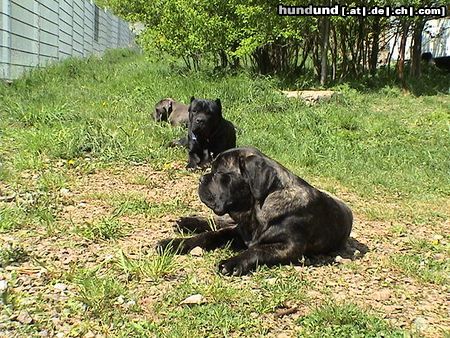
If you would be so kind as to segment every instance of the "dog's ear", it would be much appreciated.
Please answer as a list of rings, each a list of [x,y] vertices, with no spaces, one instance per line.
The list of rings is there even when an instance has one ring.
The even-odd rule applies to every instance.
[[[256,200],[263,202],[268,195],[270,193],[280,186],[280,182],[275,169],[262,157],[258,155],[251,155],[243,158],[239,158],[239,166],[242,174],[248,183],[252,194]]]
[[[223,110],[222,109],[221,101],[218,97],[215,101],[218,107],[219,111]]]
[[[191,96],[190,101],[191,104],[195,99],[195,97],[193,96]]]

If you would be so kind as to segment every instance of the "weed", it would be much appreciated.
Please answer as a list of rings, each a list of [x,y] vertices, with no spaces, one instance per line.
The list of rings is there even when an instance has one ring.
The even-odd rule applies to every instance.
[[[157,280],[171,273],[177,269],[178,265],[174,257],[174,253],[168,250],[165,250],[158,255],[148,256],[133,258],[129,257],[121,250],[118,254],[115,262],[120,271],[126,274],[128,279],[133,278],[139,279],[144,278],[153,280]]]
[[[119,296],[126,297],[127,295],[125,287],[114,277],[98,275],[98,271],[94,271],[80,270],[75,280],[76,283],[79,287],[78,298],[94,316],[105,318],[118,309],[116,305]]]
[[[333,304],[329,303],[320,307],[311,313],[301,318],[298,322],[301,327],[299,334],[300,337],[389,337],[404,337],[404,332],[392,328],[384,321],[376,316],[372,315],[352,304]]]
[[[106,217],[91,223],[86,223],[81,226],[75,227],[75,232],[80,235],[89,240],[95,241],[102,240],[112,240],[117,239],[125,235],[125,231],[126,225],[118,220],[116,217]]]
[[[0,249],[0,266],[4,268],[5,267],[14,263],[19,264],[24,262],[28,260],[29,259],[29,255],[25,248],[19,245],[13,245],[11,244]]]
[[[405,273],[418,279],[424,282],[447,285],[449,281],[450,267],[450,251],[448,245],[443,244],[438,241],[435,243],[423,239],[421,240],[414,240],[410,241],[410,249],[405,253],[401,253],[390,256],[391,263]]]

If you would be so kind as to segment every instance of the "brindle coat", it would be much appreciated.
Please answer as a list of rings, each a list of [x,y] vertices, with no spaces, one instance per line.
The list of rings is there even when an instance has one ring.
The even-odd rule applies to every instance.
[[[255,148],[235,148],[222,153],[213,161],[211,173],[201,176],[199,188],[200,199],[219,216],[228,214],[235,224],[215,231],[209,231],[187,239],[164,240],[159,243],[158,249],[161,250],[170,245],[174,246],[181,253],[187,253],[196,246],[211,250],[231,243],[234,248],[245,249],[240,254],[219,263],[219,271],[226,275],[241,275],[255,269],[257,265],[267,265],[286,264],[299,261],[303,255],[328,253],[344,246],[351,232],[353,217],[350,209],[343,201],[315,188],[277,162],[269,158]],[[204,226],[204,219],[197,218],[198,227]],[[195,218],[190,218],[188,222],[194,228]]]

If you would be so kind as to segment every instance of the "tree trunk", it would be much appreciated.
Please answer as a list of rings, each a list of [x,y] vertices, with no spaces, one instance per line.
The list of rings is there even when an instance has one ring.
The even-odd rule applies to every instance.
[[[387,67],[388,75],[389,75],[391,70],[390,63],[391,63],[392,57],[395,47],[397,43],[400,30],[400,27],[397,27],[394,38],[393,46],[391,50],[391,47],[388,52],[388,56],[386,62],[388,69]]]
[[[425,25],[425,21],[423,18],[419,17],[415,24],[413,32],[413,36],[411,58],[411,62],[410,75],[413,77],[419,77],[421,74],[421,55],[422,51],[421,47],[422,43],[422,32]]]
[[[409,29],[409,22],[406,22],[402,24],[401,40],[400,38],[399,54],[397,64],[397,75],[399,79],[401,82],[403,88],[406,89],[406,81],[404,71],[405,61],[405,57],[406,45]]]
[[[328,18],[327,16],[323,18],[323,25],[322,44],[321,53],[322,51],[321,60],[321,64],[320,83],[323,87],[326,83],[327,75],[327,56],[329,40],[330,27],[330,23],[329,16]]]
[[[337,57],[338,51],[338,43],[336,31],[335,27],[333,25],[332,29],[333,35],[333,39],[332,58],[332,81],[335,81],[337,76],[337,61],[338,55]]]
[[[369,64],[370,73],[375,76],[378,61],[379,45],[379,39],[381,31],[380,18],[381,17],[375,17],[372,29],[373,36],[372,43],[372,47]]]

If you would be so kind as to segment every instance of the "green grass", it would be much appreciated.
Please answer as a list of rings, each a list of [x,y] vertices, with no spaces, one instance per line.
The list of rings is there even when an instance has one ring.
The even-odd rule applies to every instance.
[[[344,191],[357,217],[385,222],[391,237],[411,236],[410,246],[391,257],[386,268],[412,277],[424,287],[442,287],[448,283],[448,238],[441,242],[414,240],[417,226],[429,230],[442,226],[449,216],[450,174],[449,96],[441,94],[422,96],[405,95],[396,88],[387,85],[371,91],[359,91],[348,85],[334,87],[340,93],[330,102],[311,106],[281,96],[278,79],[251,75],[244,71],[235,75],[218,74],[210,71],[188,72],[166,62],[150,63],[144,56],[125,51],[113,51],[101,59],[67,60],[55,66],[35,71],[9,85],[0,85],[0,193],[12,191],[21,197],[12,202],[0,202],[0,233],[25,239],[39,233],[32,241],[49,240],[60,250],[63,245],[74,251],[101,249],[97,269],[91,270],[90,261],[75,261],[68,268],[76,271],[66,279],[76,293],[59,303],[44,297],[50,290],[43,288],[35,298],[36,304],[29,306],[18,301],[26,296],[17,291],[10,292],[12,303],[39,313],[35,324],[25,327],[11,320],[9,330],[27,336],[37,336],[40,330],[51,326],[49,315],[54,306],[71,326],[69,336],[82,336],[90,331],[118,337],[141,336],[187,337],[226,336],[268,336],[284,325],[301,337],[396,337],[404,334],[376,315],[352,304],[331,304],[330,289],[325,286],[319,291],[326,303],[307,294],[333,266],[296,269],[289,267],[261,268],[248,278],[227,278],[216,274],[216,263],[233,254],[228,250],[209,252],[200,257],[176,257],[167,252],[158,257],[155,252],[129,250],[125,236],[133,231],[134,223],[124,221],[142,215],[153,222],[166,215],[178,216],[194,212],[183,196],[154,202],[149,196],[132,191],[125,193],[81,191],[81,195],[105,201],[113,208],[110,216],[74,226],[61,217],[61,211],[66,202],[61,189],[73,190],[74,176],[84,178],[106,167],[146,164],[153,171],[160,171],[161,177],[155,180],[141,172],[126,182],[150,189],[168,187],[180,175],[190,175],[194,186],[197,178],[177,166],[187,160],[185,150],[165,147],[170,141],[184,134],[184,130],[151,121],[154,104],[167,95],[186,103],[191,96],[223,100],[224,116],[237,125],[238,146],[255,146],[307,180],[338,195]],[[24,263],[20,251],[1,250],[2,265]],[[368,279],[365,259],[348,263],[349,270]],[[276,311],[290,306],[299,307],[298,317],[275,318]],[[189,306],[180,304],[186,297],[198,293],[205,297],[206,303]],[[68,272],[52,270],[48,278],[60,278]],[[9,285],[19,284],[18,274],[14,273]],[[14,306],[0,313],[10,319]],[[115,258],[103,263],[103,253]],[[375,240],[357,237],[363,244]],[[154,238],[144,238],[150,243],[163,233],[157,233]],[[79,236],[88,240],[77,246]],[[129,301],[137,306],[123,307]],[[81,197],[74,192],[74,201]]]
[[[121,250],[118,254],[115,263],[118,270],[126,275],[127,279],[131,279],[133,278],[140,279],[144,278],[146,279],[157,280],[165,276],[174,272],[179,267],[174,258],[174,254],[168,251],[163,251],[160,255],[156,255],[151,256],[147,255],[136,258],[132,258],[128,256]]]
[[[384,321],[377,317],[363,310],[352,304],[327,304],[316,309],[316,310],[299,320],[300,328],[301,326],[299,337],[315,337],[320,338],[324,337],[328,338],[335,337],[399,337],[405,337],[405,332],[391,327]]]
[[[111,276],[106,276],[98,275],[97,271],[80,271],[78,276],[74,279],[78,287],[78,300],[84,304],[89,312],[91,314],[97,317],[101,317],[105,319],[117,310],[118,306],[117,305],[119,296],[128,297],[127,292],[125,287],[121,283]]]
[[[91,223],[87,223],[75,227],[74,231],[78,234],[87,239],[92,241],[107,240],[112,240],[117,239],[124,236],[126,231],[127,225],[119,220],[114,216],[110,217],[105,217],[97,221]]]
[[[0,248],[0,267],[5,267],[9,265],[14,263],[19,264],[28,260],[29,258],[29,254],[26,249],[19,245],[9,245]]]
[[[186,103],[190,96],[222,99],[225,116],[238,126],[238,144],[256,146],[305,178],[324,177],[332,178],[365,198],[376,198],[387,195],[405,203],[439,200],[450,195],[449,157],[448,108],[450,98],[444,95],[416,97],[402,95],[400,91],[390,87],[362,95],[356,90],[344,85],[334,88],[342,93],[330,103],[308,107],[299,101],[287,99],[277,92],[276,80],[244,74],[218,76],[210,72],[196,73],[182,72],[163,63],[149,64],[143,56],[122,51],[107,54],[103,59],[69,60],[49,69],[36,71],[8,86],[0,86],[0,98],[4,103],[0,109],[3,148],[0,152],[3,175],[10,177],[25,169],[43,169],[46,158],[73,160],[87,157],[99,159],[104,162],[121,161],[149,162],[156,167],[175,160],[182,161],[186,158],[182,150],[164,147],[168,142],[182,134],[182,130],[151,122],[150,116],[154,105],[161,97],[171,96]]]
[[[420,240],[411,240],[409,250],[405,253],[400,253],[392,256],[391,259],[392,264],[406,274],[425,282],[446,285],[450,282],[450,244],[443,244],[438,241],[429,241],[422,239]]]
[[[179,213],[182,212],[192,211],[192,209],[182,201],[179,199],[175,199],[168,202],[156,203],[151,203],[143,196],[126,194],[128,195],[111,196],[111,204],[115,207],[114,213],[117,215],[125,215],[142,214],[152,218],[160,217],[164,215],[171,214],[175,212]]]

